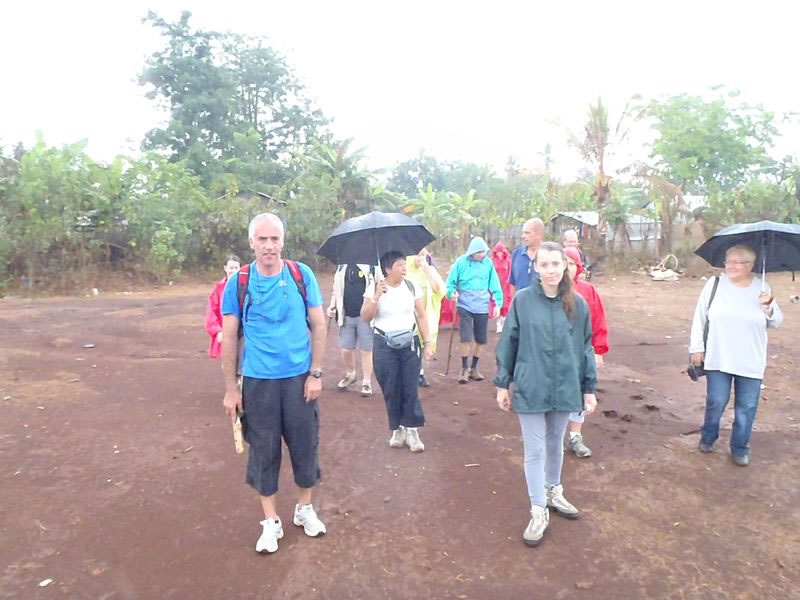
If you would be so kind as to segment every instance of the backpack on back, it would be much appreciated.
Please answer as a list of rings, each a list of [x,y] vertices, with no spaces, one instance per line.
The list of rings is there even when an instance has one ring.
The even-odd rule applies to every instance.
[[[237,295],[240,311],[240,316],[238,334],[238,351],[237,374],[241,375],[241,371],[244,348],[243,323],[245,319],[246,312],[249,308],[252,301],[246,304],[246,300],[248,296],[250,272],[250,262],[240,268],[237,277]],[[310,322],[308,318],[308,307],[306,303],[307,293],[302,273],[296,261],[288,259],[283,259],[291,274],[292,278],[296,285],[298,291],[302,297],[305,310],[307,327],[310,329]]]

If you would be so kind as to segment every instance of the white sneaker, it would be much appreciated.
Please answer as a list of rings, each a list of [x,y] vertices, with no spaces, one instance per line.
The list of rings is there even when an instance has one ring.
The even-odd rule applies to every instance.
[[[523,533],[523,540],[526,545],[531,546],[538,546],[549,524],[549,509],[535,505],[531,507],[531,518],[527,527]]]
[[[306,535],[311,537],[315,537],[326,533],[326,527],[323,522],[319,519],[314,509],[312,504],[301,505],[297,504],[295,510],[293,520],[294,525],[303,527]]]
[[[410,447],[411,452],[423,452],[425,449],[425,445],[420,439],[418,431],[416,427],[409,427],[404,430],[406,431],[405,440],[406,444]]]
[[[579,510],[565,499],[563,495],[563,486],[559,484],[555,486],[550,486],[547,490],[547,503],[548,507],[553,508],[557,513],[566,518],[571,519],[575,519],[579,518]]]
[[[500,316],[496,321],[496,333],[500,334],[501,333],[503,332],[505,317]]]
[[[398,429],[393,430],[392,435],[389,441],[390,447],[397,448],[401,448],[404,446],[406,439],[406,430],[402,425]]]
[[[282,538],[284,534],[280,518],[269,518],[260,522],[263,528],[262,533],[257,542],[255,548],[258,553],[275,553],[278,549],[278,540]]]

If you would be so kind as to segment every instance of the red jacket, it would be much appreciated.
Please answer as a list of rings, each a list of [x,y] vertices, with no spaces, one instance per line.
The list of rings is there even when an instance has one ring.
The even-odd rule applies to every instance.
[[[501,316],[506,317],[512,300],[509,287],[509,279],[511,268],[511,255],[502,242],[499,242],[492,248],[491,259],[495,269],[499,277],[504,300],[504,304],[501,308]],[[489,314],[491,315],[494,309],[495,304],[493,298],[490,304]]]
[[[217,334],[222,330],[222,321],[221,306],[222,296],[228,278],[224,278],[216,283],[209,296],[205,319],[205,329],[211,338],[208,350],[208,355],[213,358],[220,358],[221,354],[221,345],[216,339]]]
[[[581,279],[580,274],[584,271],[583,266],[579,252],[574,248],[565,248],[564,251],[575,263],[577,267],[577,272],[574,281],[575,291],[582,296],[588,305],[590,313],[593,332],[592,343],[595,354],[601,355],[605,354],[609,351],[607,322],[603,305],[598,293],[593,285]]]

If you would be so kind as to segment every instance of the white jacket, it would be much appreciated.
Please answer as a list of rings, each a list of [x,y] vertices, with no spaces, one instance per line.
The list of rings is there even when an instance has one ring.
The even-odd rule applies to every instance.
[[[337,324],[341,327],[344,322],[343,298],[347,265],[343,264],[338,266],[333,281],[333,290],[330,303],[329,308],[335,308],[337,315]],[[379,281],[383,278],[381,268],[359,263],[357,266],[364,275],[366,283],[365,289],[369,289],[370,285],[373,284],[375,279]]]

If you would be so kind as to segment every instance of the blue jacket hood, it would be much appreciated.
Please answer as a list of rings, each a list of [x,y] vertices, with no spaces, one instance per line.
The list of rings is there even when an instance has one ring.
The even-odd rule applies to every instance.
[[[466,255],[469,256],[475,253],[482,252],[488,252],[489,248],[487,244],[482,237],[476,236],[471,241],[466,251]]]

